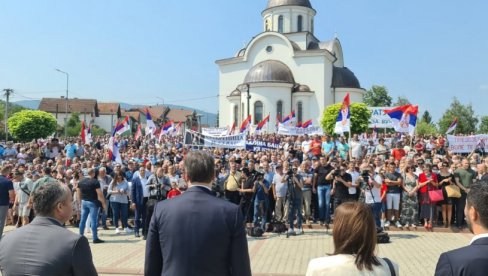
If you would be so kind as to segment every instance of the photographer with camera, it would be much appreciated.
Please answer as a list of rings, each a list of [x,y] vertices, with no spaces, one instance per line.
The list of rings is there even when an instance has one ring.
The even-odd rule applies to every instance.
[[[255,194],[254,205],[254,214],[253,223],[255,227],[259,226],[259,218],[261,218],[261,224],[260,226],[264,232],[266,230],[267,216],[266,216],[269,204],[268,203],[268,196],[270,187],[270,183],[265,179],[265,171],[261,170],[256,171],[253,192]]]
[[[245,219],[246,224],[253,222],[253,211],[254,211],[251,207],[253,206],[254,188],[254,184],[256,179],[257,173],[255,169],[255,165],[254,160],[250,160],[248,166],[242,170],[243,174],[242,173],[243,179],[240,190],[241,198],[240,205],[242,213]]]
[[[241,186],[242,180],[242,176],[241,172],[237,171],[237,165],[236,161],[230,161],[229,165],[230,167],[229,175],[228,175],[227,179],[224,183],[224,190],[225,198],[229,201],[237,205],[239,205],[240,201],[240,196],[239,191]]]
[[[364,193],[365,198],[365,202],[372,210],[375,221],[377,228],[381,228],[381,219],[380,221],[382,204],[381,197],[381,188],[383,180],[380,174],[375,174],[373,169],[371,165],[365,165],[361,167],[361,175],[359,176],[360,186]]]
[[[303,186],[303,182],[302,178],[298,173],[298,166],[294,166],[288,170],[283,179],[287,182],[287,202],[289,206],[288,211],[289,209],[288,218],[289,226],[288,235],[300,235],[303,233],[302,226],[302,205],[303,191],[302,193]],[[297,220],[297,232],[294,231],[294,220],[296,214]]]
[[[346,172],[348,166],[344,163],[340,164],[338,170],[337,168],[328,175],[332,174],[333,180],[334,178],[332,192],[334,195],[334,210],[341,204],[345,202],[350,201],[349,192],[349,188],[353,187],[352,182],[352,178],[350,174]]]

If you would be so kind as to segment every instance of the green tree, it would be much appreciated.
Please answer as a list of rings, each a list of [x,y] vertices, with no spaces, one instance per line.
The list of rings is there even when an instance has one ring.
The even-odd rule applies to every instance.
[[[367,131],[369,123],[371,116],[371,111],[367,108],[366,104],[360,103],[352,103],[350,107],[351,117],[351,132],[357,134],[362,133]],[[324,110],[323,115],[321,121],[321,125],[325,133],[332,134],[334,133],[335,124],[341,107],[343,103],[337,103],[329,106]]]
[[[373,85],[371,89],[367,91],[366,92],[363,97],[363,101],[367,106],[374,107],[387,107],[391,106],[392,102],[392,97],[388,95],[390,94],[385,86],[381,86]]]
[[[471,104],[463,105],[455,96],[449,108],[445,112],[439,121],[439,129],[440,133],[445,133],[454,119],[454,118],[458,118],[458,123],[455,132],[461,134],[468,134],[476,132],[476,127],[479,120],[475,114]]]
[[[46,112],[37,110],[23,110],[12,115],[8,120],[8,126],[9,130],[13,137],[21,141],[29,141],[33,139],[45,138],[52,134],[56,131],[57,124],[56,120],[54,116]]]
[[[411,104],[409,100],[405,97],[402,96],[398,96],[396,102],[392,104],[394,105],[392,106],[403,106],[409,104]]]
[[[431,124],[432,122],[432,117],[428,111],[427,110],[425,111],[424,112],[422,116],[421,121],[427,123],[427,124]]]
[[[430,135],[437,134],[438,132],[437,128],[434,124],[425,122],[426,121],[420,120],[422,121],[418,121],[416,127],[416,134],[425,136],[426,135]]]
[[[479,127],[478,133],[481,134],[488,134],[488,116],[482,116],[480,120],[481,120],[481,123]]]

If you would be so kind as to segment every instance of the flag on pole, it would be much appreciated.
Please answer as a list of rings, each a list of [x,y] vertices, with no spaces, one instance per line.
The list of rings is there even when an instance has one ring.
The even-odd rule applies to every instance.
[[[236,127],[236,123],[234,120],[233,124],[228,131],[228,135],[233,135],[235,131]]]
[[[118,143],[115,138],[116,137],[112,136],[109,141],[108,148],[110,159],[115,162],[121,164],[122,162],[121,156],[119,150]]]
[[[453,132],[457,127],[458,122],[458,118],[454,118],[454,120],[449,127],[446,132],[446,134],[449,134]]]
[[[148,109],[146,107],[146,125],[145,132],[146,136],[149,135],[153,136],[157,128],[155,124],[152,119],[151,115]]]
[[[137,140],[142,136],[142,134],[141,125],[139,124],[136,132],[134,136],[134,139]]]
[[[85,121],[82,121],[81,129],[81,133],[80,134],[83,144],[86,144],[86,134],[85,125]]]
[[[170,121],[166,123],[162,126],[160,133],[159,138],[160,141],[162,138],[162,136],[168,134],[174,127],[174,122],[172,121]]]
[[[345,132],[350,132],[351,125],[350,118],[350,95],[351,94],[347,93],[344,99],[336,121],[334,132],[337,134],[342,134]]]
[[[90,124],[86,130],[85,140],[85,144],[89,144],[92,143],[93,140],[92,139],[91,127]]]
[[[122,122],[118,122],[114,130],[114,134],[121,135],[127,131],[131,130],[130,129],[129,120],[129,116],[126,116]]]
[[[255,129],[255,134],[259,134],[261,132],[265,125],[267,125],[270,119],[270,115],[266,116],[257,126],[256,131]]]
[[[414,134],[417,121],[418,107],[410,104],[402,106],[393,108],[388,110],[384,110],[385,113],[389,115],[392,120],[394,125],[395,131],[403,133],[408,133],[412,136]]]
[[[297,122],[296,127],[298,128],[302,128],[302,122],[298,121],[300,122]]]
[[[246,120],[243,121],[240,128],[240,133],[243,133],[249,130],[251,123],[251,115],[249,115]]]
[[[312,120],[307,120],[309,121],[304,122],[301,127],[305,129],[311,126],[312,126],[313,122]]]
[[[182,126],[182,122],[179,122],[178,124],[171,129],[170,134],[172,136],[176,136],[180,134],[181,132]]]
[[[292,111],[291,113],[282,120],[281,124],[286,125],[292,126],[296,121],[295,111]]]

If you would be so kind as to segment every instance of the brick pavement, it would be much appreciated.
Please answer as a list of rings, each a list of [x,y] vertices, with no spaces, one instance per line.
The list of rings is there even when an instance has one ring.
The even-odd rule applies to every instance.
[[[321,229],[306,230],[304,235],[287,238],[285,235],[267,234],[261,238],[248,238],[253,275],[261,276],[292,276],[305,274],[309,260],[332,252],[333,248],[331,234]],[[400,275],[433,275],[438,257],[442,252],[468,245],[472,235],[467,233],[456,233],[436,232],[431,233],[420,231],[390,231],[391,243],[379,245],[377,252],[380,257],[388,257],[400,265]],[[107,231],[101,230],[99,236],[108,242],[101,244],[90,244],[96,267],[101,275],[142,275],[143,271],[145,242],[130,235],[116,235],[112,229]],[[5,232],[13,231],[12,227],[7,227]],[[71,228],[75,233],[77,229]]]

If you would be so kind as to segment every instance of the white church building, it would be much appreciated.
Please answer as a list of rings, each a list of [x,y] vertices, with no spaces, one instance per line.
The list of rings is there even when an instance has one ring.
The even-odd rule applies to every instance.
[[[345,67],[342,48],[339,40],[335,38],[329,41],[320,41],[314,34],[314,17],[316,13],[309,0],[269,0],[266,8],[262,13],[264,31],[253,38],[246,47],[238,51],[234,57],[215,61],[219,67],[219,123],[221,127],[230,126],[235,122],[237,126],[250,114],[254,125],[270,114],[269,132],[275,132],[274,127],[278,118],[283,118],[294,111],[299,122],[304,122],[313,119],[313,125],[318,126],[323,112],[326,106],[342,101],[346,93],[350,92],[351,102],[362,102],[364,90],[352,71]]]

